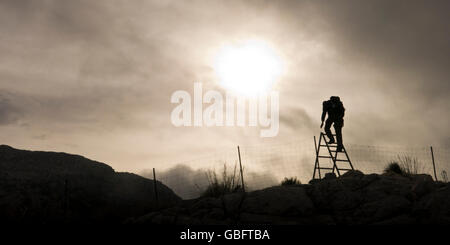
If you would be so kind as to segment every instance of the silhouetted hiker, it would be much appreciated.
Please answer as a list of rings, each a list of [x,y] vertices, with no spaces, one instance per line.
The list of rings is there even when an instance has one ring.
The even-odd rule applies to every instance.
[[[332,124],[335,129],[337,141],[337,151],[342,151],[343,144],[342,137],[342,128],[344,124],[343,116],[344,118],[345,109],[343,105],[338,96],[331,96],[329,101],[323,101],[323,110],[321,118],[322,122],[320,128],[324,127],[323,126],[326,114],[328,113],[328,117],[325,123],[325,132],[329,139],[330,139],[329,144],[336,143],[330,129]]]

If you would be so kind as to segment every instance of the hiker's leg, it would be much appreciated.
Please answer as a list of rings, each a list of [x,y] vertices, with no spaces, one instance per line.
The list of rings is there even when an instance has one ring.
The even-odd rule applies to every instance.
[[[331,126],[333,122],[329,119],[327,119],[325,123],[325,132],[327,136],[330,140],[330,142],[334,142],[334,137],[332,136],[331,127]]]
[[[338,146],[342,147],[343,145],[342,135],[343,119],[342,119],[334,122],[334,126],[333,124],[336,134],[337,142]]]

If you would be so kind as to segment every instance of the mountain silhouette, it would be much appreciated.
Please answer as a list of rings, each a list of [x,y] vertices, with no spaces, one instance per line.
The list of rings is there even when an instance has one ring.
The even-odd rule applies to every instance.
[[[4,145],[0,145],[0,222],[7,223],[60,223],[64,222],[71,223],[120,223],[128,218],[142,215],[158,208],[170,206],[177,203],[181,200],[171,189],[157,181],[157,194],[158,200],[156,200],[153,181],[131,173],[116,172],[108,165],[79,156],[65,153],[20,150]]]

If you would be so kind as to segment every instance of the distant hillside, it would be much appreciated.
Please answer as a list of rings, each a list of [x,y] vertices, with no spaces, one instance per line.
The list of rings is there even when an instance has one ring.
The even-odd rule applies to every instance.
[[[108,165],[87,159],[81,156],[63,153],[19,150],[5,145],[0,145],[0,222],[7,223],[53,223],[57,222],[80,223],[100,223],[121,222],[130,217],[139,216],[156,209],[157,207],[174,205],[182,200],[174,192],[161,183],[157,181],[158,205],[155,198],[153,181],[131,173],[117,173]]]

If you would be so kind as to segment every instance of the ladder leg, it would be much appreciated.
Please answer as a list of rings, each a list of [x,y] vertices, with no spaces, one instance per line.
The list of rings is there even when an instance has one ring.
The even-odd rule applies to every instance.
[[[315,150],[316,152],[316,163],[315,161],[314,166],[313,179],[317,178],[316,177],[316,171],[318,162],[319,156],[317,153],[317,149]],[[314,147],[316,144],[316,138],[314,135]]]
[[[336,150],[336,154],[333,158],[333,155],[330,147],[328,143],[325,138],[325,135],[322,133],[321,132],[321,137],[323,137],[324,139],[325,144],[327,148],[331,158],[333,162],[333,167],[332,172],[333,174],[336,167],[339,177],[340,175],[338,168],[337,170],[336,162],[337,152]]]
[[[342,146],[347,159],[352,170],[354,170],[353,166],[349,157],[346,148],[345,150],[345,146]]]
[[[321,179],[321,172],[319,160],[319,156],[318,158],[320,150],[321,138],[319,138],[319,140],[317,150],[317,165],[318,169],[319,179]]]
[[[338,166],[337,168],[336,161],[338,152],[336,149],[334,160],[333,173],[335,168],[339,177],[340,176],[340,172]]]
[[[314,136],[314,142],[316,157],[315,164],[314,168],[313,175],[312,179],[315,179],[317,166],[318,164],[318,151],[316,141],[316,136]]]
[[[316,154],[316,159],[314,169],[313,178],[314,180],[316,176],[316,172],[318,173],[319,177],[320,180],[321,178],[320,157],[325,158],[330,158],[332,161],[333,167],[331,168],[322,168],[325,169],[329,170],[331,169],[333,173],[337,172],[337,176],[340,177],[341,175],[340,170],[347,171],[352,170],[354,170],[354,168],[346,149],[343,145],[342,147],[343,151],[345,154],[346,160],[344,159],[337,159],[339,153],[336,148],[336,151],[332,151],[331,147],[328,143],[323,132],[321,132],[320,135],[318,144],[317,145],[316,137],[314,137],[314,141]],[[320,148],[322,145],[322,140],[324,141],[324,145],[323,146],[327,148],[329,155],[329,157],[324,156],[320,156]],[[350,168],[343,168],[339,169],[338,164],[337,166],[337,161],[348,162],[350,166]]]
[[[319,144],[316,144],[316,139],[314,136],[314,139],[316,155],[315,165],[313,175],[313,179],[317,178],[316,177],[316,170],[319,176],[319,179],[321,179],[320,165],[319,160],[319,156],[320,148],[321,138],[319,138]]]
[[[318,165],[317,167],[318,163],[317,157],[316,159],[314,169],[313,175],[313,179],[316,179],[316,169],[318,169]]]

